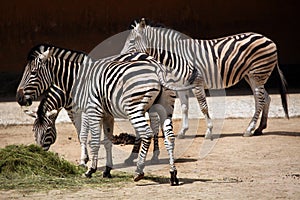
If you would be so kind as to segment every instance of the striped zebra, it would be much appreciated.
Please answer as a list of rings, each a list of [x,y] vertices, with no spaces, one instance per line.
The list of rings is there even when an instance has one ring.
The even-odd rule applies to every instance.
[[[88,117],[88,121],[91,133],[91,140],[90,144],[91,148],[92,163],[85,175],[89,177],[96,171],[100,144],[101,127],[103,126],[104,133],[108,138],[112,135],[113,129],[113,117],[125,118],[129,118],[133,126],[142,139],[142,146],[137,164],[136,174],[134,180],[137,181],[144,177],[145,158],[149,147],[152,131],[145,119],[144,114],[146,111],[157,112],[165,135],[165,143],[170,159],[171,185],[178,184],[177,171],[174,162],[174,136],[171,119],[173,110],[173,106],[168,101],[169,94],[165,90],[161,88],[161,84],[172,89],[176,89],[173,84],[166,83],[164,74],[167,73],[164,67],[146,54],[140,53],[122,55],[115,61],[106,62],[94,61],[83,53],[47,45],[39,45],[31,50],[28,57],[28,63],[25,68],[22,79],[17,90],[17,97],[19,105],[31,105],[31,102],[52,86],[55,85],[63,90],[71,104],[86,113]],[[188,72],[181,77],[180,84],[186,83],[193,84],[197,72],[192,66],[186,65]],[[181,89],[185,89],[189,87],[181,87]]]
[[[27,111],[25,113],[35,118],[36,118],[34,123],[33,130],[35,134],[36,143],[41,146],[44,150],[48,150],[55,141],[57,136],[55,125],[55,121],[59,112],[63,108],[65,108],[68,114],[68,115],[76,129],[79,138],[81,132],[81,137],[87,138],[89,129],[86,116],[82,112],[78,110],[76,111],[72,109],[72,105],[67,104],[72,101],[67,99],[65,93],[59,88],[54,85],[49,88],[49,89],[39,105],[37,112]],[[159,130],[158,123],[159,125],[159,119],[156,113],[150,113],[150,125],[154,133],[154,141],[153,156],[151,159],[151,163],[157,163],[159,154],[158,138],[157,137]],[[89,159],[87,148],[87,139],[84,139],[85,142],[81,142],[81,152],[80,165],[85,167]],[[128,159],[124,160],[128,164],[133,164],[133,160],[137,157],[140,147],[141,139],[137,137],[131,154]],[[103,172],[104,177],[111,177],[110,172],[110,167],[106,166],[104,173]],[[105,136],[103,144],[108,144],[106,134]],[[174,106],[175,96],[169,96],[172,100]],[[112,157],[109,153],[107,157]]]
[[[212,138],[212,122],[208,113],[208,109],[204,89],[219,89],[231,87],[243,79],[247,81],[253,92],[255,100],[255,112],[243,136],[259,135],[267,126],[267,122],[269,106],[271,100],[264,86],[275,67],[280,77],[281,88],[280,88],[282,103],[286,116],[289,119],[286,92],[286,82],[283,74],[279,67],[277,59],[277,49],[275,43],[263,35],[255,33],[244,33],[216,39],[208,40],[186,39],[180,33],[170,29],[158,28],[147,25],[144,17],[140,22],[135,24],[133,29],[127,39],[123,50],[129,50],[133,48],[142,52],[146,52],[158,60],[165,65],[169,64],[176,68],[180,67],[179,63],[172,54],[178,54],[194,65],[203,77],[203,81],[194,89],[194,93],[207,120],[207,125],[206,138]],[[261,112],[262,110],[262,116],[260,124],[255,131],[256,125]]]

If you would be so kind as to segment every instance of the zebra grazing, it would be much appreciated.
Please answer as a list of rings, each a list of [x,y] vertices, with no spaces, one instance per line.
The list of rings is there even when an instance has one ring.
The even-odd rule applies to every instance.
[[[96,171],[100,144],[101,127],[103,126],[104,134],[109,138],[113,132],[113,117],[128,118],[142,140],[142,146],[137,164],[136,174],[134,180],[137,181],[144,177],[144,173],[145,159],[153,132],[147,123],[144,115],[146,111],[154,112],[158,113],[165,138],[165,143],[170,159],[170,163],[171,185],[178,184],[177,171],[174,162],[174,143],[175,137],[172,128],[172,123],[171,119],[173,110],[173,106],[168,101],[170,95],[167,91],[172,92],[174,91],[162,89],[161,83],[171,89],[177,89],[177,83],[184,84],[193,84],[197,76],[197,72],[191,65],[186,65],[188,73],[182,75],[180,80],[176,80],[176,83],[172,84],[166,82],[167,72],[164,67],[146,54],[142,53],[128,54],[122,55],[114,61],[94,61],[87,55],[83,53],[47,45],[39,45],[31,50],[28,57],[28,63],[25,68],[21,81],[17,90],[17,97],[18,103],[22,106],[27,105],[31,105],[31,102],[52,86],[55,86],[63,91],[66,96],[66,100],[75,108],[83,111],[88,117],[88,122],[91,133],[91,157],[92,163],[85,175],[89,177]],[[109,140],[110,152],[111,154],[111,141]],[[179,89],[186,89],[191,87],[182,87]],[[81,142],[85,139],[80,137]]]
[[[36,118],[33,126],[33,130],[35,134],[35,139],[37,144],[41,146],[44,150],[48,150],[53,143],[55,142],[57,134],[55,126],[55,121],[61,109],[65,108],[68,114],[68,115],[76,129],[79,138],[81,131],[88,129],[88,124],[86,124],[86,120],[82,114],[80,110],[75,111],[72,107],[70,99],[68,100],[66,95],[61,89],[54,85],[49,88],[44,97],[41,101],[38,108],[37,112],[27,111],[25,113],[32,117]],[[81,146],[81,152],[80,165],[85,166],[89,159],[87,148],[87,145],[82,143]],[[83,129],[80,128],[83,127]]]
[[[80,139],[80,131],[81,133],[81,137],[88,137],[88,132],[89,128],[86,116],[82,112],[78,110],[76,111],[72,109],[72,105],[67,105],[66,103],[71,101],[66,101],[66,96],[63,91],[55,86],[51,86],[44,97],[39,105],[37,112],[29,112],[26,109],[25,113],[32,117],[36,118],[34,123],[33,130],[35,133],[35,137],[37,144],[41,146],[44,150],[48,150],[55,141],[57,135],[55,125],[55,121],[59,112],[63,108],[65,108],[71,120],[75,127],[78,134],[78,138]],[[156,113],[150,113],[150,125],[154,133],[154,141],[153,156],[151,160],[153,164],[158,162],[159,150],[157,135],[159,131],[158,123],[159,125],[159,119]],[[133,164],[133,160],[137,157],[140,147],[141,141],[137,136],[131,155],[124,161],[128,164]],[[87,148],[87,141],[85,138],[85,142],[81,142],[81,152],[80,165],[85,167],[89,159]],[[105,178],[112,176],[109,174],[110,168],[107,166],[103,174]],[[170,96],[174,106],[175,96]],[[104,139],[104,144],[107,144],[107,139],[106,135]]]
[[[135,49],[142,52],[146,52],[165,65],[173,65],[174,68],[181,68],[180,63],[174,55],[178,55],[193,64],[197,69],[199,74],[203,75],[203,82],[199,82],[200,84],[195,87],[194,93],[207,120],[207,126],[206,139],[211,137],[212,124],[208,112],[204,89],[218,89],[227,88],[234,85],[244,78],[251,87],[255,100],[255,112],[243,136],[250,136],[254,134],[262,134],[263,129],[267,128],[267,122],[269,106],[271,100],[264,86],[275,67],[280,76],[282,104],[287,118],[289,118],[286,92],[286,82],[283,74],[278,66],[277,55],[277,49],[275,43],[263,35],[255,33],[244,33],[216,39],[208,40],[186,39],[179,33],[170,29],[153,27],[146,24],[145,20],[143,17],[140,22],[133,25],[133,29],[127,39],[123,50]],[[256,123],[262,110],[262,116],[260,124],[256,130]]]

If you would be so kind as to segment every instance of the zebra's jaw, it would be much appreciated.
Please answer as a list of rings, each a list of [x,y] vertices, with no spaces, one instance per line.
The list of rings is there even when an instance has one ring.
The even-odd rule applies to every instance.
[[[55,110],[48,111],[46,112],[46,116],[49,117],[53,115],[56,115],[58,112],[58,110],[54,109]]]
[[[23,110],[24,113],[31,117],[36,118],[37,118],[37,112],[36,111],[32,111],[28,109]]]

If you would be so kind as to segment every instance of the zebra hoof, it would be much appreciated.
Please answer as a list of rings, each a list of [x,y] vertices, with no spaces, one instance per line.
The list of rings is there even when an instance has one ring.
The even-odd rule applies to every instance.
[[[254,134],[250,132],[249,132],[245,132],[243,135],[243,137],[250,137]]]
[[[86,176],[84,177],[91,178],[92,176],[92,174],[96,172],[96,169],[90,168],[84,175]]]
[[[260,130],[256,129],[254,132],[253,136],[258,136],[263,135],[263,134],[262,130]]]
[[[183,134],[179,134],[178,137],[178,139],[184,139],[185,137],[185,135]]]
[[[135,175],[133,180],[136,182],[144,178],[144,173],[136,173],[136,175]]]
[[[205,134],[204,138],[207,139],[213,140],[213,135],[211,134]]]
[[[170,172],[171,176],[170,181],[170,185],[173,186],[179,185],[179,179],[177,177],[177,171],[176,170],[172,172]]]
[[[112,168],[107,166],[106,167],[103,173],[103,178],[112,178],[112,176],[110,172]]]

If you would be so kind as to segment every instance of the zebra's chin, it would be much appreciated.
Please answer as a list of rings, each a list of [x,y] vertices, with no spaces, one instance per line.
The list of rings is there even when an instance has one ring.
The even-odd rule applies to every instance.
[[[48,146],[42,146],[42,148],[44,151],[48,151],[50,149],[50,145]]]

